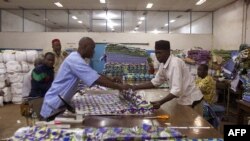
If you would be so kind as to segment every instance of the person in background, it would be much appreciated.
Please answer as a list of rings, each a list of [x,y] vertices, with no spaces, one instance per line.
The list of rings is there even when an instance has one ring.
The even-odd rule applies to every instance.
[[[155,42],[155,51],[156,57],[160,64],[159,70],[157,72],[155,78],[154,78],[149,82],[143,84],[131,86],[133,90],[143,89],[154,88],[166,82],[168,83],[170,88],[170,92],[167,96],[162,99],[158,101],[151,102],[156,109],[160,108],[160,106],[169,101],[176,98],[179,105],[187,105],[191,107],[200,114],[202,115],[202,102],[203,96],[200,90],[196,87],[195,82],[188,69],[185,63],[180,59],[170,54],[170,42],[165,40],[160,40]]]
[[[51,52],[47,52],[44,57],[43,64],[40,65],[33,69],[31,76],[31,90],[29,96],[30,97],[44,97],[45,93],[47,92],[51,85],[54,79],[54,72],[53,67],[55,60],[55,55]]]
[[[44,58],[42,64],[39,65],[34,68],[31,74],[31,89],[28,97],[27,98],[29,105],[32,110],[32,114],[35,113],[35,115],[39,118],[37,119],[41,119],[40,113],[42,104],[43,102],[44,96],[47,91],[50,87],[53,81],[54,77],[54,70],[53,66],[55,61],[55,55],[51,52],[47,52],[44,56]],[[40,63],[38,59],[38,61],[35,65],[37,65],[37,63]]]
[[[116,83],[110,80],[104,76],[100,75],[94,70],[85,62],[85,58],[92,58],[94,53],[95,46],[95,42],[91,38],[87,37],[80,38],[78,50],[76,52],[72,52],[62,63],[55,79],[53,82],[51,87],[45,95],[44,100],[40,114],[46,120],[52,120],[57,114],[62,112],[64,108],[61,108],[67,105],[64,101],[69,103],[76,92],[79,80],[83,83],[89,86],[96,84],[107,87],[116,89],[123,90],[129,89],[130,85],[124,85],[120,83]]]
[[[199,88],[204,96],[204,102],[205,100],[203,107],[204,110],[203,115],[206,120],[215,127],[218,127],[220,119],[221,119],[223,114],[224,114],[225,109],[223,106],[217,105],[215,103],[217,98],[216,93],[216,83],[213,78],[212,76],[208,75],[208,65],[204,64],[200,64],[197,70],[198,79],[197,77],[196,82],[196,84]]]
[[[67,56],[68,55],[66,51],[61,51],[61,43],[59,39],[53,39],[52,42],[53,53],[55,54],[55,60],[54,69],[55,73],[57,73],[60,66],[63,61]]]
[[[29,95],[31,90],[31,79],[32,81],[31,75],[33,70],[32,68],[29,72],[24,75],[23,84],[23,90],[22,88],[23,97],[25,97]],[[42,64],[42,60],[41,58],[37,58],[36,60],[35,58],[34,64],[34,68],[35,68],[40,65]]]
[[[208,75],[208,66],[206,64],[203,64],[199,65],[199,66],[197,70],[198,78],[196,80],[196,84],[199,88],[204,96],[205,97],[203,97],[206,102],[210,104],[213,104],[215,102],[215,98],[216,94],[215,95],[216,89],[216,83],[210,75]]]

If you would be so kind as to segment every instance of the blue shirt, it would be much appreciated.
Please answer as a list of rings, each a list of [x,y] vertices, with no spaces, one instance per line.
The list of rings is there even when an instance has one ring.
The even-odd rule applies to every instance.
[[[64,99],[69,102],[72,98],[76,92],[77,88],[77,83],[78,85],[79,80],[82,80],[86,85],[91,86],[100,76],[97,72],[90,67],[80,55],[78,52],[72,52],[64,61],[61,65],[55,79],[54,80],[51,87],[50,88],[45,95],[40,115],[46,118],[51,115],[52,112],[56,110],[60,107],[64,105],[60,98],[57,96],[59,95]]]

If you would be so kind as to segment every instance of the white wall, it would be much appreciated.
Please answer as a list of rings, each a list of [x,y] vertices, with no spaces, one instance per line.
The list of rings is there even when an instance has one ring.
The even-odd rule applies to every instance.
[[[2,24],[1,29],[2,31],[15,32],[19,32],[17,31],[22,32],[23,30],[23,21],[21,17],[10,13],[4,10],[2,10],[1,12],[1,16]]]
[[[4,31],[11,32],[22,32],[23,30],[23,21],[22,17],[16,15],[11,13],[4,10],[1,11],[2,15],[2,26],[1,28],[4,33]],[[44,25],[39,24],[31,21],[27,19],[24,19],[24,26],[25,24],[24,31],[27,32],[44,32],[45,30],[45,29]]]
[[[232,50],[238,50],[240,45],[242,41],[242,34],[243,14],[243,0],[239,0],[232,4],[218,10],[214,12],[214,28],[213,33],[214,31],[213,42],[213,48],[219,49]]]
[[[192,23],[192,34],[201,34],[199,33],[207,34],[211,34],[212,32],[212,17],[211,19],[212,15],[211,17],[212,14],[207,14],[207,15],[197,20]]]
[[[24,32],[44,32],[45,30],[45,26],[31,21],[26,19],[24,19]]]
[[[141,48],[152,50],[154,49],[154,45],[155,41],[160,40],[170,40],[172,49],[189,49],[197,46],[202,47],[205,49],[211,49],[212,45],[212,35],[196,35],[174,34],[163,34],[129,33],[78,33],[66,32],[58,33],[54,32],[26,33],[18,33],[0,32],[0,48],[27,48],[34,49],[32,48],[41,49],[51,49],[51,40],[55,38],[60,39],[64,48],[78,48],[78,42],[81,37],[87,36],[93,38],[95,42],[100,43],[106,42],[111,43],[149,43],[149,46],[141,46]]]
[[[212,21],[211,14],[208,14],[204,16],[197,20],[192,22],[192,34],[211,34],[212,32]],[[186,25],[172,32],[175,33],[190,33],[190,24],[189,24],[187,25]]]

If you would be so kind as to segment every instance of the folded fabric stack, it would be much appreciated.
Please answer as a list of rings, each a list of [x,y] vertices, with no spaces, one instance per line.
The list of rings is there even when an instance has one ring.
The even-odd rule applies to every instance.
[[[250,80],[249,76],[245,75],[240,75],[240,80],[242,83],[244,90],[242,97],[243,100],[249,102],[250,102]]]
[[[143,126],[138,126],[130,128],[120,127],[106,127],[94,128],[72,129],[56,129],[45,127],[38,127],[38,126],[22,128],[18,130],[15,134],[10,140],[21,140],[29,141],[40,140],[56,140],[61,141],[59,140],[70,141],[78,141],[91,140],[95,141],[108,140],[143,140],[160,139],[164,139],[179,140],[185,137],[178,131],[177,130],[165,127],[158,127],[145,124],[141,125]]]
[[[73,102],[75,107],[78,114],[87,115],[148,115],[153,113],[153,106],[148,102],[141,97],[143,96],[138,95],[133,92],[125,92],[122,94],[91,94],[77,95],[73,98]]]
[[[131,64],[120,62],[122,63],[106,63],[105,66],[104,70],[104,74],[108,75],[111,74],[113,76],[122,76],[128,73],[137,73],[146,74],[147,72],[147,67],[146,63],[136,64]]]
[[[189,50],[188,53],[188,58],[190,58],[196,61],[196,64],[199,64],[208,63],[210,58],[210,51],[204,50]]]

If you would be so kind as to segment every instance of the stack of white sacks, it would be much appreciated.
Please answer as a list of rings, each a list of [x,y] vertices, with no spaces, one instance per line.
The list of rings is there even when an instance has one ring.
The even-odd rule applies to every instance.
[[[11,101],[16,104],[20,104],[22,102],[22,98],[23,96],[27,96],[29,94],[24,94],[22,93],[23,83],[23,79],[24,75],[34,68],[34,64],[33,66],[35,60],[38,56],[38,52],[35,50],[20,51],[10,50],[6,50],[2,52],[4,53],[0,53],[0,87],[4,92],[3,101],[6,102],[11,102]],[[6,86],[5,80],[6,80],[11,83],[10,88]]]

